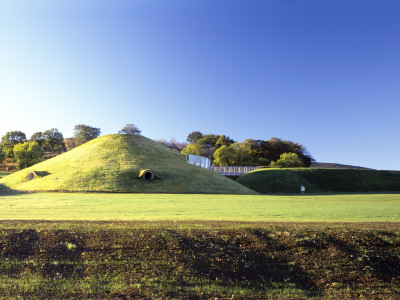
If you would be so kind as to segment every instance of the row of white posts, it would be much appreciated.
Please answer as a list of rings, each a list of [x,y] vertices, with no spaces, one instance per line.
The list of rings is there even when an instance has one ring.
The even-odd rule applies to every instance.
[[[211,170],[218,173],[222,175],[232,175],[232,176],[236,175],[240,175],[262,168],[258,166],[213,166],[212,165]]]
[[[258,166],[211,166],[211,160],[208,158],[200,156],[189,154],[187,154],[186,157],[187,162],[194,165],[210,170],[211,170],[222,175],[232,176],[245,174],[247,173],[262,168]]]

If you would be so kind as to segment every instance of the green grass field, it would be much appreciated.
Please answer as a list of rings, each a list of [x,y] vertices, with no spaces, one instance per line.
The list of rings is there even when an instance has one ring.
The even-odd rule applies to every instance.
[[[208,299],[212,298],[239,299],[400,299],[400,194],[269,195],[116,194],[112,193],[0,193],[0,299],[73,299],[134,299],[138,298],[175,299]]]
[[[123,194],[101,193],[48,193],[12,194],[2,193],[0,197],[1,212],[0,219],[5,220],[138,220],[158,221],[163,220],[189,220],[218,221],[222,220],[256,222],[262,221],[293,222],[400,222],[400,194],[344,194],[322,195],[201,195],[175,194]]]

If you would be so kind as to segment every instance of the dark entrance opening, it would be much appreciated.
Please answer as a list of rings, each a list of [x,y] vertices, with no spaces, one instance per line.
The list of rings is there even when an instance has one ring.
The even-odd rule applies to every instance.
[[[146,170],[143,175],[143,178],[146,180],[150,181],[154,179],[155,178],[155,174],[150,170]]]

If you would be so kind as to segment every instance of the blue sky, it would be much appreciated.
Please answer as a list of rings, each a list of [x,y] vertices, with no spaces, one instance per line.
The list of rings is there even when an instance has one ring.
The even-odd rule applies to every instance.
[[[49,1],[0,1],[0,136],[11,130],[22,130],[28,137],[35,132],[57,127],[65,137],[72,137],[74,124],[84,124],[101,128],[102,134],[117,133],[126,123],[134,123],[141,129],[143,135],[153,139],[173,138],[183,142],[191,131],[199,130],[204,133],[225,134],[238,141],[248,138],[267,139],[274,137],[303,143],[317,161],[348,164],[380,169],[400,170],[400,117],[400,2],[393,0],[297,0],[208,0],[195,1],[175,0]]]

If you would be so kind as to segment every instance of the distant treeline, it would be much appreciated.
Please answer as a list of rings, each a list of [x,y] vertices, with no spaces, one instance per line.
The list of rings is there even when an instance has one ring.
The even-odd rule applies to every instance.
[[[180,151],[184,154],[193,154],[208,157],[213,161],[213,165],[222,166],[263,166],[286,167],[309,167],[314,160],[311,155],[304,146],[298,143],[273,137],[268,140],[263,140],[247,139],[243,142],[238,142],[224,135],[204,134],[198,131],[194,131],[188,135],[187,140],[188,144]]]
[[[243,142],[238,142],[224,135],[204,134],[198,131],[194,131],[189,134],[186,142],[177,142],[174,138],[167,142],[164,138],[156,141],[184,154],[193,154],[208,157],[213,161],[213,165],[222,166],[263,166],[286,167],[309,167],[314,160],[304,146],[298,143],[273,137],[268,140],[247,139]],[[74,125],[74,136],[70,138],[64,138],[63,134],[56,128],[34,133],[28,140],[24,132],[18,131],[7,132],[1,139],[0,148],[0,163],[4,165],[16,163],[19,169],[26,168],[43,160],[76,147],[100,136],[101,132],[100,128],[82,124]],[[141,130],[135,124],[126,124],[119,133],[124,134],[141,134]]]
[[[56,127],[42,132],[35,132],[28,140],[24,132],[18,131],[12,131],[8,132],[1,138],[0,149],[0,162],[4,165],[11,165],[16,162],[17,166],[17,169],[22,169],[33,165],[42,161],[46,158],[46,153],[51,153],[47,155],[49,158],[54,153],[64,152],[99,136],[101,132],[99,128],[97,128],[82,124],[79,124],[74,126],[74,137],[72,138],[64,139],[63,135]]]

